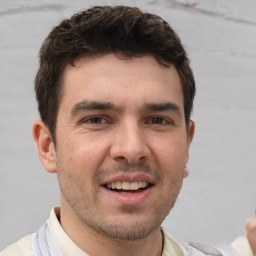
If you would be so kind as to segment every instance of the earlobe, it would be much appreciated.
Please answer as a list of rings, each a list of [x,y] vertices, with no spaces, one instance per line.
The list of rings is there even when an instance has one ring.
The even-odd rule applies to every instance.
[[[46,170],[51,173],[53,173],[57,172],[56,163],[56,154],[53,141],[52,142],[52,137],[48,127],[46,126],[42,120],[36,120],[33,125],[33,136],[38,149],[39,159],[40,157],[41,162]]]
[[[183,178],[184,178],[188,177],[189,173],[188,169],[185,165],[184,172]]]

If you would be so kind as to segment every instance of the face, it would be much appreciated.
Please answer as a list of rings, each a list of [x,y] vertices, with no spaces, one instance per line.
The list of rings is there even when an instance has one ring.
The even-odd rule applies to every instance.
[[[62,196],[62,212],[71,211],[83,225],[102,234],[115,239],[128,240],[137,240],[145,237],[160,225],[173,206],[180,190],[184,174],[184,168],[188,160],[188,150],[193,134],[192,124],[187,133],[184,115],[182,90],[178,74],[174,66],[167,68],[161,67],[153,58],[148,56],[128,59],[120,59],[110,54],[96,59],[84,58],[76,62],[74,67],[68,67],[64,73],[63,92],[59,108],[56,131],[56,170],[58,174]]]

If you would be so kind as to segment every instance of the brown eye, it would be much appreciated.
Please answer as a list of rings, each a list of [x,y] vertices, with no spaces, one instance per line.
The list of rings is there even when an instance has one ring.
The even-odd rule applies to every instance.
[[[164,118],[157,117],[155,117],[151,119],[151,123],[154,124],[166,124],[166,120],[162,119]]]
[[[92,116],[94,117],[87,118],[84,122],[84,123],[97,124],[102,124],[106,122],[107,121],[103,118],[98,116]]]
[[[89,122],[92,123],[98,124],[102,123],[102,118],[100,117],[93,117],[89,119]]]

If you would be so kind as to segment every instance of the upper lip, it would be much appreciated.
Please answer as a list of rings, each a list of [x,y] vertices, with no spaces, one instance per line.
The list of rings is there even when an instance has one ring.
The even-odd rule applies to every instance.
[[[117,174],[106,179],[101,183],[102,186],[107,184],[120,181],[123,182],[128,182],[141,181],[145,181],[151,184],[155,184],[155,179],[152,177],[148,175],[143,173],[139,173],[133,174],[129,173],[131,174]]]

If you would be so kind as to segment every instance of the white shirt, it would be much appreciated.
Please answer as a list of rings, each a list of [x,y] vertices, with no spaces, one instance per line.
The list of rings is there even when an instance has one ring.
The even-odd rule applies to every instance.
[[[51,210],[50,216],[47,221],[50,233],[59,249],[64,256],[89,256],[86,252],[82,251],[69,237],[65,232],[59,222],[58,217],[60,213],[60,208],[56,207]],[[167,230],[162,229],[164,236],[164,246],[162,256],[187,256],[189,251],[189,256],[198,255],[205,255],[187,243],[174,237],[166,231]],[[35,234],[31,234],[21,239],[17,242],[11,245],[1,252],[0,256],[36,256],[34,252],[32,247],[33,239],[35,240]],[[241,256],[254,256],[252,252],[248,242],[246,238],[240,237],[231,244]],[[201,246],[208,250],[212,249],[205,246]]]

